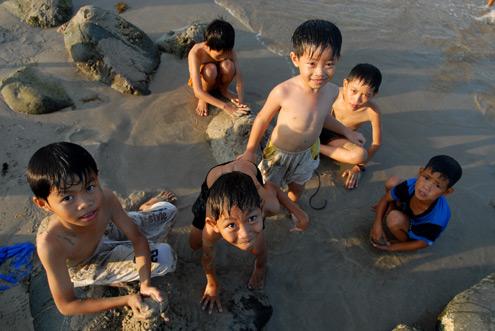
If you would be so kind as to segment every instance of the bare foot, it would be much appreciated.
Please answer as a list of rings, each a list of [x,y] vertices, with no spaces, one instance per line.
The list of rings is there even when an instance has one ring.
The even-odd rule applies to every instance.
[[[251,276],[248,283],[248,288],[251,289],[262,289],[264,286],[264,282],[266,271],[266,267],[257,267],[255,261],[255,266]]]
[[[151,208],[153,204],[164,201],[167,202],[173,203],[177,201],[177,197],[176,196],[173,192],[169,191],[162,191],[154,197],[149,200],[141,205],[139,208],[140,211],[145,211]]]
[[[198,115],[201,116],[208,116],[208,105],[205,101],[201,100],[198,100],[198,102],[197,106],[195,110]]]

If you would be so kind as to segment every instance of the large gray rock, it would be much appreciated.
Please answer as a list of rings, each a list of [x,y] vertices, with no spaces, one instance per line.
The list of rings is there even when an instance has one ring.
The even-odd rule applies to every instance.
[[[421,330],[415,327],[404,324],[400,324],[396,326],[392,331],[421,331]]]
[[[207,23],[194,22],[190,25],[184,28],[179,29],[170,31],[158,39],[156,42],[160,50],[164,52],[174,54],[180,58],[184,58],[195,43],[204,41],[204,34],[206,29]]]
[[[44,28],[53,27],[60,25],[66,22],[71,18],[72,12],[72,0],[10,0],[5,2],[6,8],[13,14],[32,26]]]
[[[67,94],[60,81],[53,77],[43,74],[33,67],[29,66],[21,69],[15,72],[10,76],[3,80],[0,89],[0,91],[6,103],[12,110],[23,113],[34,114],[41,114],[53,112],[74,105],[72,100]]]
[[[233,117],[222,111],[216,115],[209,124],[206,131],[212,152],[214,157],[218,163],[226,162],[234,159],[240,154],[244,153],[246,145],[248,141],[250,132],[254,119],[255,118],[251,116]]]
[[[63,30],[65,46],[69,53],[70,57],[75,63],[79,70],[92,79],[100,81],[123,93],[139,95],[145,95],[150,93],[148,86],[152,73],[156,70],[160,62],[160,54],[155,44],[143,31],[112,12],[92,6],[83,6],[70,21]]]
[[[449,303],[444,310],[438,317],[438,329],[442,331],[466,331],[470,330],[483,331],[491,331],[495,330],[495,272],[482,280],[479,283],[455,296]]]

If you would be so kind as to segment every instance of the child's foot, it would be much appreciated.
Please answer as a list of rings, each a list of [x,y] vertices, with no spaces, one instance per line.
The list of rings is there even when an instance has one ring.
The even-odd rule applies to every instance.
[[[248,288],[251,289],[262,289],[264,286],[264,282],[266,271],[266,267],[264,267],[260,268],[256,266],[256,262],[255,261],[255,266],[251,276],[248,283]]]
[[[198,100],[198,103],[195,111],[199,116],[203,116],[204,117],[208,116],[208,105],[205,101],[201,100]]]
[[[155,203],[164,201],[167,202],[173,203],[177,201],[177,197],[176,196],[173,192],[169,191],[162,191],[154,197],[149,200],[141,205],[139,208],[140,211],[145,211],[150,209]]]

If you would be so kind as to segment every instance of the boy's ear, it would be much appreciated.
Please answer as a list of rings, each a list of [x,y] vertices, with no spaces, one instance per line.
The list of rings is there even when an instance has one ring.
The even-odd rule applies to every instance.
[[[291,51],[293,52],[290,52],[290,58],[295,67],[298,67],[299,65],[299,59],[295,52]]]
[[[422,174],[421,173],[426,169],[424,167],[420,167],[418,172],[418,176]]]
[[[33,197],[32,200],[35,205],[40,208],[48,212],[53,212],[50,206],[46,200],[37,197]]]
[[[343,87],[347,88],[348,83],[349,83],[348,79],[344,79],[343,82]]]
[[[219,229],[218,229],[216,220],[215,220],[211,217],[210,216],[206,216],[205,223],[210,226],[213,230],[214,232],[219,233]]]
[[[445,192],[444,195],[448,195],[454,192],[455,191],[453,187],[448,188]]]

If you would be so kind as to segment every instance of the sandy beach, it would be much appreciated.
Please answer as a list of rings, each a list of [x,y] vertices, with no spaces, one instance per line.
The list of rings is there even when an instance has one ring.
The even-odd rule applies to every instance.
[[[310,215],[310,228],[303,233],[290,233],[291,221],[283,215],[267,219],[268,272],[264,291],[274,310],[266,330],[390,330],[399,323],[416,325],[424,330],[434,330],[436,317],[454,295],[476,283],[495,269],[495,86],[486,73],[495,68],[495,48],[469,48],[475,37],[460,28],[454,31],[461,43],[426,41],[432,47],[411,50],[414,45],[410,39],[403,48],[379,39],[374,49],[369,42],[359,49],[360,32],[343,26],[344,46],[334,82],[339,84],[353,65],[365,61],[376,64],[382,71],[384,79],[376,102],[381,108],[384,128],[382,147],[367,169],[358,189],[346,192],[339,177],[339,166],[327,159],[322,159],[319,170],[322,186],[314,202],[328,201],[325,210],[311,210],[308,199],[319,183],[315,175],[308,184],[299,205]],[[8,163],[8,169],[0,178],[0,242],[2,246],[27,241],[34,242],[36,231],[43,214],[31,204],[31,194],[24,175],[28,160],[39,147],[58,141],[68,141],[80,144],[89,150],[98,162],[102,183],[121,195],[164,188],[172,190],[178,195],[176,224],[168,240],[177,253],[179,261],[176,272],[153,281],[169,293],[171,329],[223,330],[229,323],[218,313],[211,316],[201,311],[199,303],[205,284],[199,252],[192,252],[187,242],[192,219],[191,208],[206,173],[215,163],[204,131],[212,117],[196,117],[192,91],[186,84],[188,77],[187,61],[168,54],[161,54],[161,63],[150,84],[151,94],[146,96],[124,95],[103,84],[88,80],[77,72],[64,47],[63,36],[54,29],[34,29],[9,13],[0,1],[0,80],[26,64],[34,63],[40,71],[60,78],[76,106],[46,115],[29,115],[13,112],[0,98],[0,163]],[[447,229],[432,247],[413,253],[383,253],[372,248],[367,241],[374,215],[370,207],[382,196],[384,181],[390,176],[414,177],[427,160],[435,154],[450,154],[463,165],[464,175],[448,199],[453,216]],[[244,78],[246,101],[254,111],[259,110],[272,87],[294,75],[294,70],[282,48],[267,47],[270,31],[262,38],[257,30],[239,19],[242,2],[206,1],[143,0],[128,1],[129,9],[121,15],[156,40],[165,33],[197,21],[207,22],[221,15],[236,28],[236,48]],[[253,258],[221,243],[217,259],[217,271],[223,291],[222,300],[228,304],[238,291],[244,291],[250,274]],[[34,297],[22,286],[17,304],[26,308],[28,297],[35,330],[51,330],[66,325],[54,306],[47,286],[39,276]],[[8,311],[9,302],[0,294],[1,325],[12,325],[11,330],[26,330],[25,311]],[[473,19],[469,26],[480,36],[476,45],[492,42],[495,25]],[[74,13],[82,4],[93,4],[112,11],[115,1],[73,1]],[[287,45],[293,30],[288,30],[281,44]],[[482,69],[475,67],[473,57],[483,65]],[[295,21],[288,26],[295,28],[301,21]],[[38,265],[34,272],[43,274]],[[367,126],[362,132],[369,137]]]

